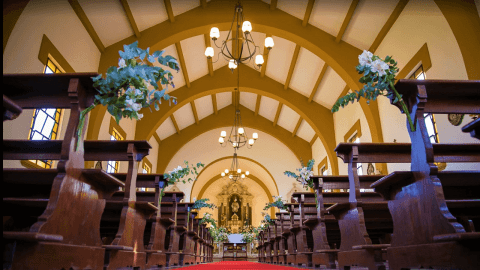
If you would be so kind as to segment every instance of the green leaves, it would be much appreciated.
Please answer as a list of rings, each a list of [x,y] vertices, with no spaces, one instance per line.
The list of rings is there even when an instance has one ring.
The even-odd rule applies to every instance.
[[[204,208],[208,208],[213,210],[213,209],[218,207],[214,204],[212,203],[208,203],[206,202],[210,200],[207,198],[203,198],[205,199],[200,199],[195,201],[193,207],[192,205],[192,209],[199,209],[197,210]]]

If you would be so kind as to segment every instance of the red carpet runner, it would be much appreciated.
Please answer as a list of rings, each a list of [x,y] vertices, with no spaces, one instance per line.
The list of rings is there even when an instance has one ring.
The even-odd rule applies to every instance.
[[[259,269],[257,270],[266,269],[290,269],[288,270],[296,269],[301,269],[299,268],[287,267],[278,265],[264,264],[254,262],[240,261],[225,261],[221,262],[211,263],[181,268],[179,269],[194,270],[198,269],[203,270],[225,270],[229,269],[238,270],[250,269],[254,270]]]

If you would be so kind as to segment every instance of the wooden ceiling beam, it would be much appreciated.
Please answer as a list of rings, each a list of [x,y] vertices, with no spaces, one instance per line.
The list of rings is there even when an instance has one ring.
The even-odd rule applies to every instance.
[[[214,114],[218,114],[217,104],[216,95],[217,94],[212,94],[211,97],[212,97],[212,101],[214,112]]]
[[[137,39],[139,39],[141,35],[136,23],[134,19],[133,14],[128,4],[127,0],[120,0],[121,3],[127,16],[129,22],[134,32]]]
[[[279,116],[283,106],[283,103],[280,102],[277,108],[276,114],[273,122],[273,126],[276,126],[279,118]]]
[[[198,113],[197,114],[196,106],[194,101],[192,101],[190,102],[192,109],[192,110],[195,120],[195,121],[198,126],[199,122]]]
[[[176,21],[175,20],[172,7],[171,5],[171,1],[169,0],[164,0],[164,4],[167,11],[168,18],[172,23]]]
[[[302,26],[305,27],[307,25],[312,12],[315,1],[316,0],[309,0],[307,6],[303,21],[302,22]]]
[[[292,136],[293,138],[296,134],[303,120],[301,117],[300,117],[295,127],[293,133],[292,131]]]
[[[315,144],[316,139],[318,139],[319,138],[317,134],[316,133],[310,142],[310,146],[313,146],[314,142]]]
[[[213,58],[208,59],[207,57],[207,63],[210,76],[212,76],[214,75],[213,62]],[[211,42],[209,34],[204,34],[205,43],[206,47],[211,47]]]
[[[156,140],[159,145],[161,144],[161,140],[157,133],[158,132],[154,132],[153,136],[155,140]]]
[[[186,67],[185,61],[182,48],[180,42],[176,42],[175,45],[177,52],[181,68],[182,72],[183,73],[185,82],[187,87],[189,88],[191,87],[188,74]]]
[[[200,6],[201,4],[202,8],[206,8],[207,6],[207,1],[205,0],[200,0]]]
[[[340,30],[335,40],[337,43],[340,42],[349,24],[357,6],[359,2],[359,0],[353,0],[350,6],[346,16],[343,22]]]
[[[256,117],[259,113],[259,110],[262,96],[259,94],[257,94],[257,97],[255,111],[255,115]]]
[[[290,66],[289,71],[287,75],[286,81],[284,85],[284,89],[287,90],[289,86],[295,67],[298,57],[301,46],[297,44],[296,45],[295,50],[293,56]]]
[[[318,90],[318,88],[321,82],[322,81],[328,67],[329,66],[325,63],[318,78],[310,95],[308,99],[308,102],[311,102],[313,99]]]
[[[175,118],[173,114],[171,114],[170,119],[171,117],[171,121],[172,121],[177,133],[180,134],[180,130],[177,123]]]
[[[389,31],[396,21],[407,4],[408,4],[409,0],[400,0],[394,10],[389,17],[387,21],[380,31],[379,33],[372,44],[369,49],[370,52],[374,53],[381,43]]]
[[[277,0],[271,0],[270,6],[270,10],[275,10],[277,7]]]
[[[261,68],[260,74],[262,78],[263,76],[264,78],[266,70],[267,66],[269,51],[269,50],[264,47],[263,58],[264,58],[264,62]],[[272,35],[271,34],[267,34],[266,37],[272,37]]]
[[[105,51],[105,47],[99,37],[88,18],[79,3],[78,0],[68,0],[72,8],[81,22],[93,41],[99,50],[99,51],[103,53]]]

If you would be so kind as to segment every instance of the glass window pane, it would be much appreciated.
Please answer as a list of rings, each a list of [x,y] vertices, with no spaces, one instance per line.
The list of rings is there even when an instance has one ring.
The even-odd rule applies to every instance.
[[[43,135],[42,137],[41,134],[36,131],[33,131],[33,134],[31,140],[41,140],[43,139]]]
[[[425,80],[425,76],[423,72],[421,73],[417,76],[418,81],[419,80]]]
[[[45,109],[46,114],[47,114],[53,118],[55,117],[55,113],[57,112],[57,109],[53,108],[48,108],[50,109]]]
[[[36,116],[34,125],[33,130],[39,131],[39,133],[42,129],[45,121],[47,117],[47,115],[42,111],[44,110],[37,110],[37,114]]]
[[[50,138],[50,136],[52,132],[53,127],[55,123],[55,121],[51,118],[47,118],[45,125],[42,131],[42,134],[46,137]]]
[[[426,117],[425,119],[425,123],[427,130],[429,136],[435,136],[435,130],[431,117]]]
[[[47,66],[45,69],[45,74],[53,74],[54,72]]]

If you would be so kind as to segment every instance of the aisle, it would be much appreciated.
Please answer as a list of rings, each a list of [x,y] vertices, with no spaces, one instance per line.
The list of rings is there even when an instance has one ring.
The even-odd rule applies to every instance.
[[[199,269],[206,270],[206,269],[211,270],[224,270],[231,269],[236,270],[253,269],[257,270],[266,269],[291,269],[289,270],[295,269],[299,269],[301,268],[288,267],[277,265],[266,264],[254,262],[242,261],[224,261],[222,262],[211,263],[205,264],[192,266],[181,268],[187,270],[195,270]]]

